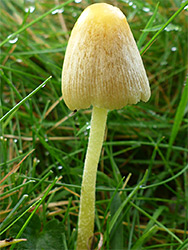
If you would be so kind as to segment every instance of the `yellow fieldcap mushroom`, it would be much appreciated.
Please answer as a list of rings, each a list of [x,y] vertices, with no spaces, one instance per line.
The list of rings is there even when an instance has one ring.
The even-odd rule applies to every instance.
[[[77,250],[86,250],[91,248],[89,241],[93,234],[94,228],[95,202],[95,194],[96,176],[99,159],[103,141],[108,110],[119,109],[129,104],[135,104],[141,100],[147,102],[150,96],[150,87],[142,61],[134,39],[124,14],[117,8],[105,3],[92,4],[84,10],[78,19],[72,31],[68,44],[63,65],[62,78],[62,91],[64,100],[66,104],[71,110],[84,109],[93,106],[90,134],[86,156],[82,181],[78,228]]]
[[[141,100],[147,102],[150,96],[150,89],[144,66],[135,41],[124,14],[116,7],[103,3],[91,5],[84,10],[78,19],[72,31],[67,48],[63,67],[62,80],[62,90],[64,101],[71,110],[88,108],[92,105],[97,107],[109,109],[119,109],[129,104],[135,104]]]

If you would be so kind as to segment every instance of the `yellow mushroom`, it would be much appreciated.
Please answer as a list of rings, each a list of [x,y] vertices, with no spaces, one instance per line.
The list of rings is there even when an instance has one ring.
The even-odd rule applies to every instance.
[[[102,3],[99,3],[88,6],[81,14],[72,30],[65,55],[62,74],[62,92],[65,103],[72,110],[84,109],[89,108],[92,104],[93,108],[91,123],[91,127],[87,152],[86,156],[82,183],[78,230],[77,250],[83,250],[87,249],[88,239],[93,235],[94,225],[95,188],[97,168],[103,141],[104,133],[108,110],[120,109],[129,104],[135,104],[141,100],[145,102],[149,100],[151,94],[148,79],[145,71],[144,66],[135,41],[124,14],[118,8],[108,4]]]

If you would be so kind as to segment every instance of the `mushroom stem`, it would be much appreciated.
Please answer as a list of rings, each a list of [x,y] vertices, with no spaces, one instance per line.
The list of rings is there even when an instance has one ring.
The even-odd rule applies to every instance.
[[[101,108],[93,107],[91,122],[91,126],[89,139],[87,151],[85,161],[83,176],[81,190],[80,208],[79,215],[78,231],[77,246],[77,250],[88,250],[89,237],[93,236],[94,227],[95,205],[95,195],[96,177],[98,164],[102,146],[103,142],[106,122],[107,116],[107,109]]]

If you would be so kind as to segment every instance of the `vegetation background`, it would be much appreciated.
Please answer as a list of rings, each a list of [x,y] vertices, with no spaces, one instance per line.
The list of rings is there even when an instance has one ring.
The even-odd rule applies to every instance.
[[[0,88],[0,167],[1,171],[0,188],[0,240],[9,239],[3,243],[10,244],[14,242],[12,238],[24,238],[28,241],[10,245],[8,249],[75,249],[76,242],[80,187],[90,125],[91,110],[81,110],[72,114],[61,99],[61,71],[67,43],[71,30],[82,10],[90,4],[102,1],[82,0],[69,1],[53,0],[24,0],[0,0],[1,53]],[[96,206],[96,236],[100,241],[96,249],[127,249],[131,250],[146,249],[176,250],[188,249],[188,104],[187,56],[188,40],[187,26],[188,22],[188,1],[174,0],[132,0],[111,0],[106,2],[119,7],[126,15],[143,59],[151,87],[152,95],[148,103],[141,103],[109,112],[105,140],[97,175]],[[147,169],[147,176],[143,177]]]

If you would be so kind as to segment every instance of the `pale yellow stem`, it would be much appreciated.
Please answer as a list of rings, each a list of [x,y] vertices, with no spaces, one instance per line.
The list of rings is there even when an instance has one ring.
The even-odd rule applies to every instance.
[[[96,176],[99,159],[103,142],[106,122],[107,116],[107,110],[102,108],[93,107],[89,140],[86,156],[83,175],[81,190],[80,210],[79,213],[78,233],[77,244],[77,250],[88,250],[87,246],[89,238],[93,235],[94,227],[95,205],[95,196]]]

